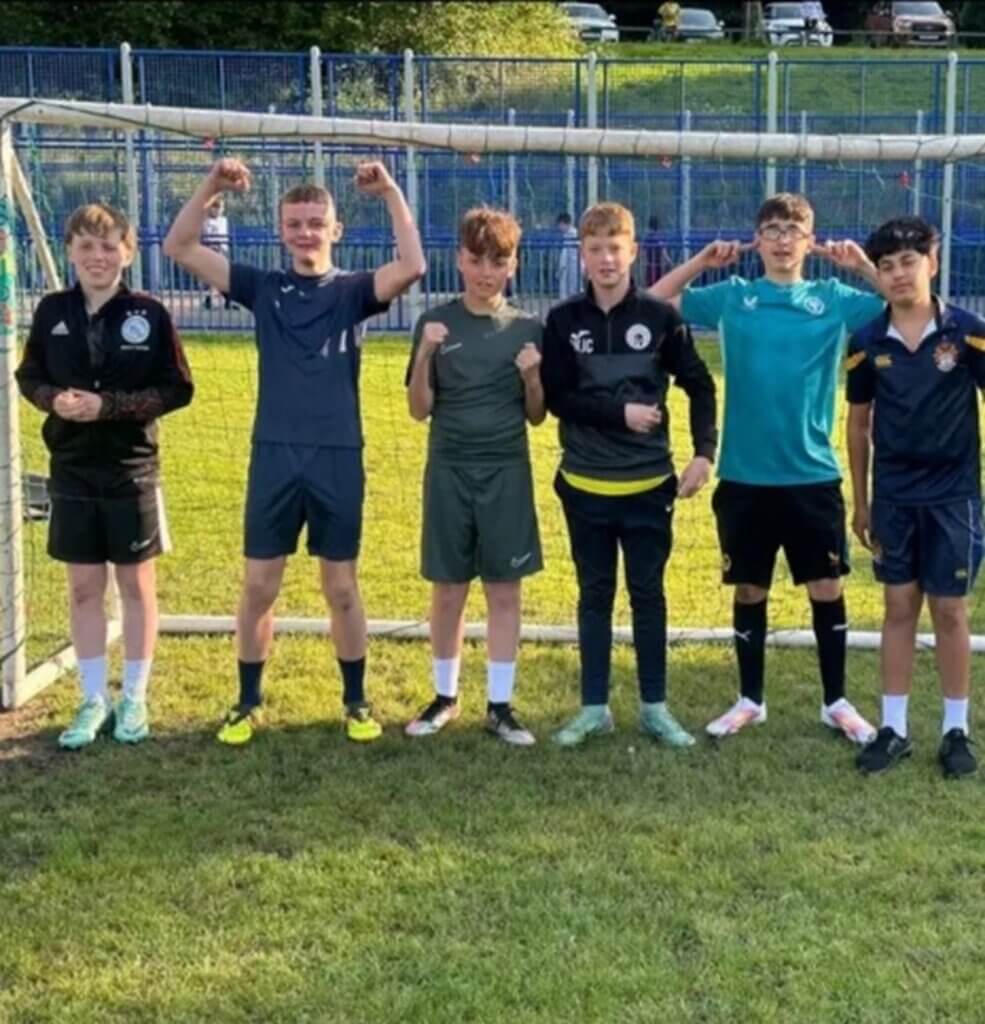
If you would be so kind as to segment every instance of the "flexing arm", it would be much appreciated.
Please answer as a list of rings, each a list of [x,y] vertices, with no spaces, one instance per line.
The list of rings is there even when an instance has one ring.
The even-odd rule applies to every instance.
[[[541,356],[535,344],[528,342],[522,348],[514,361],[520,373],[524,390],[524,407],[526,419],[533,425],[539,425],[546,418],[546,407],[543,388],[540,375]]]
[[[742,253],[756,248],[756,243],[742,243],[735,241],[716,240],[710,243],[692,258],[670,270],[648,288],[648,293],[670,304],[675,310],[680,311],[680,294],[689,284],[707,270],[724,268],[738,261]]]
[[[376,299],[383,304],[389,302],[426,274],[426,266],[419,233],[403,194],[382,163],[373,161],[362,163],[358,166],[355,180],[357,188],[364,194],[383,198],[387,206],[394,232],[397,254],[397,259],[378,268],[374,275],[374,291]]]
[[[869,500],[869,474],[872,403],[849,404],[847,422],[847,440],[854,509],[852,525],[852,530],[861,543],[867,548],[871,548]]]
[[[408,402],[410,414],[416,421],[423,421],[431,414],[434,402],[434,392],[431,382],[432,359],[435,353],[448,336],[447,325],[432,320],[424,325],[410,375],[408,386]]]
[[[247,191],[250,186],[250,171],[240,160],[225,158],[215,163],[190,199],[185,203],[171,227],[163,243],[164,254],[207,284],[226,294],[230,286],[230,264],[226,255],[202,244],[202,233],[208,207],[217,194],[227,191],[240,192]]]

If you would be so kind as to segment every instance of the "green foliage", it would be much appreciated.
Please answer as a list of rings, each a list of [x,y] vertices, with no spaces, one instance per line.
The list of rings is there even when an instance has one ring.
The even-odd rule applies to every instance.
[[[111,0],[90,3],[13,0],[5,5],[0,31],[0,44],[15,45],[117,46],[124,39],[137,48],[250,49],[269,51],[302,51],[315,44],[331,52],[373,52],[398,53],[409,47],[420,53],[572,57],[580,51],[564,15],[549,2],[485,3],[363,2],[359,3],[237,2],[192,3],[185,0],[156,0],[152,3]]]

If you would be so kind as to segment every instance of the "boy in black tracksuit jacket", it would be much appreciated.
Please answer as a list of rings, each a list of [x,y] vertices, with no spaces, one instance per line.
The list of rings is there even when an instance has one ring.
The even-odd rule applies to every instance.
[[[166,523],[158,484],[159,462],[156,418],[190,403],[193,389],[187,362],[168,312],[154,297],[129,291],[120,281],[135,252],[135,233],[121,212],[100,203],[76,209],[66,226],[67,255],[79,281],[73,288],[43,297],[35,313],[17,379],[23,397],[48,415],[41,432],[50,454],[52,510],[48,542],[49,556],[67,563],[72,638],[78,659],[84,698],[72,724],[59,737],[60,746],[76,750],[110,729],[119,742],[138,743],[149,735],[146,693],[157,630],[154,559],[168,547]],[[104,595],[108,580],[106,562],[115,564],[123,611],[124,666],[123,699],[114,711],[107,689]]]
[[[578,625],[581,666],[582,710],[554,736],[561,746],[575,746],[614,727],[608,704],[613,608],[619,545],[623,551],[630,598],[641,698],[641,729],[654,738],[677,748],[694,743],[666,707],[666,610],[662,578],[672,541],[672,513],[675,496],[691,497],[707,482],[717,442],[714,382],[696,350],[686,327],[671,307],[636,289],[629,276],[637,250],[632,214],[619,204],[605,203],[588,209],[580,225],[581,252],[589,284],[587,292],[553,308],[547,318],[541,371],[547,407],[558,418],[562,458],[555,485],[565,513],[579,586]],[[689,396],[691,432],[696,456],[677,479],[672,465],[666,397],[671,375]]]

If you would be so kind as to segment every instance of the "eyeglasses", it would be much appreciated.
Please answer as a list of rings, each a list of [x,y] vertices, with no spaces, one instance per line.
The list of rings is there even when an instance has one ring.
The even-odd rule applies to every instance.
[[[768,241],[777,241],[788,238],[795,241],[800,241],[806,239],[810,234],[796,225],[790,225],[782,226],[775,224],[768,224],[758,230],[759,235],[764,239]]]

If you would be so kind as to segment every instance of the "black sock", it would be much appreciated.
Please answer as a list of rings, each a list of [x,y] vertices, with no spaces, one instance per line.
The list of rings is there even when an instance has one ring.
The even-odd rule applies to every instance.
[[[257,707],[262,703],[261,682],[265,661],[247,662],[239,660],[238,667],[240,692],[239,697],[239,706],[244,707]]]
[[[845,678],[847,623],[844,596],[832,601],[811,601],[813,625],[816,638],[823,692],[824,705],[830,705],[845,696]]]
[[[350,661],[338,659],[338,663],[343,678],[343,703],[347,705],[364,703],[365,699],[364,693],[365,657]]]
[[[457,696],[453,697],[436,693],[435,699],[443,708],[457,703]]]
[[[509,702],[497,702],[487,701],[487,714],[495,712],[499,714],[504,714],[509,710],[510,706]]]
[[[742,696],[758,704],[762,704],[764,699],[764,673],[765,643],[767,623],[767,599],[755,604],[743,604],[735,602],[733,608],[734,642],[738,662],[740,679],[740,692]]]

